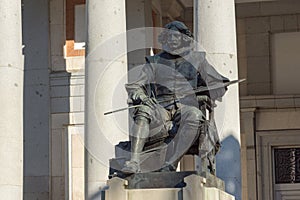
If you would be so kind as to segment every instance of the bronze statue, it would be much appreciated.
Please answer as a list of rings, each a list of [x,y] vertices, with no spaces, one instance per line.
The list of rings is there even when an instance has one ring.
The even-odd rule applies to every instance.
[[[143,67],[140,76],[133,82],[127,84],[126,89],[133,105],[140,105],[135,108],[134,115],[134,124],[131,131],[130,142],[131,140],[131,158],[125,164],[121,171],[126,174],[141,172],[140,163],[141,163],[140,154],[146,149],[160,145],[162,143],[167,144],[167,151],[164,164],[158,167],[160,171],[175,171],[178,163],[184,154],[191,150],[191,147],[196,144],[198,153],[203,150],[207,153],[208,162],[213,162],[211,157],[215,155],[215,151],[219,146],[219,139],[214,120],[212,115],[207,121],[206,110],[207,108],[211,114],[215,105],[215,101],[223,96],[227,88],[223,84],[230,81],[220,74],[211,66],[207,60],[204,52],[198,52],[193,50],[193,35],[183,22],[175,21],[165,25],[166,30],[159,35],[159,41],[164,49],[159,53],[153,56],[146,57],[146,63]],[[213,174],[213,164],[210,163],[210,170]]]

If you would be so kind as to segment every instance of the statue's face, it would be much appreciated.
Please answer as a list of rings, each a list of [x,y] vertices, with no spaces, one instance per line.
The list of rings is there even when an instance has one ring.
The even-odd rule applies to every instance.
[[[176,31],[171,31],[168,33],[167,44],[169,46],[170,50],[175,50],[181,47],[182,43],[182,37],[180,32]]]

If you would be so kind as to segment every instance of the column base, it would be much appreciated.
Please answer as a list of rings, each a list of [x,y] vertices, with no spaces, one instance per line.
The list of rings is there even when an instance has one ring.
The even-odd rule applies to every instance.
[[[211,185],[213,182],[208,183],[206,178],[200,176],[195,174],[191,174],[183,178],[183,184],[177,187],[163,188],[144,188],[136,189],[132,188],[132,181],[137,182],[136,176],[128,180],[115,177],[107,181],[108,189],[103,192],[102,198],[105,200],[141,200],[139,199],[148,200],[206,200],[234,200],[235,198],[221,189]],[[156,180],[148,179],[148,183],[151,184]],[[176,176],[181,177],[182,173]],[[140,175],[134,175],[139,177]],[[145,177],[146,175],[141,176]]]

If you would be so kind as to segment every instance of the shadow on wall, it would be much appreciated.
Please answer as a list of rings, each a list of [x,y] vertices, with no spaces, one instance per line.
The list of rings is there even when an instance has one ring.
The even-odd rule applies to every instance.
[[[241,200],[241,172],[240,151],[240,145],[238,141],[231,135],[222,140],[222,147],[219,153],[217,154],[216,159],[217,176],[223,180],[225,181],[225,191],[235,196],[236,200]]]
[[[67,72],[53,73],[49,70],[51,49],[49,43],[49,0],[23,0],[22,14],[23,44],[25,45],[24,52],[25,59],[24,62],[24,110],[23,114],[24,124],[24,173],[23,196],[24,200],[41,199],[48,199],[52,196],[60,196],[60,199],[65,199],[65,171],[63,161],[65,160],[64,149],[64,135],[62,134],[64,129],[63,124],[69,124],[70,100],[69,101],[70,91],[70,76]]]

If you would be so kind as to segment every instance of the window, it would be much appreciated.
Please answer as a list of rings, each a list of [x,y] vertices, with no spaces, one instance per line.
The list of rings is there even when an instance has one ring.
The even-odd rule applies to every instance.
[[[275,184],[294,183],[300,183],[300,148],[275,148],[274,151],[274,162],[275,180]]]

